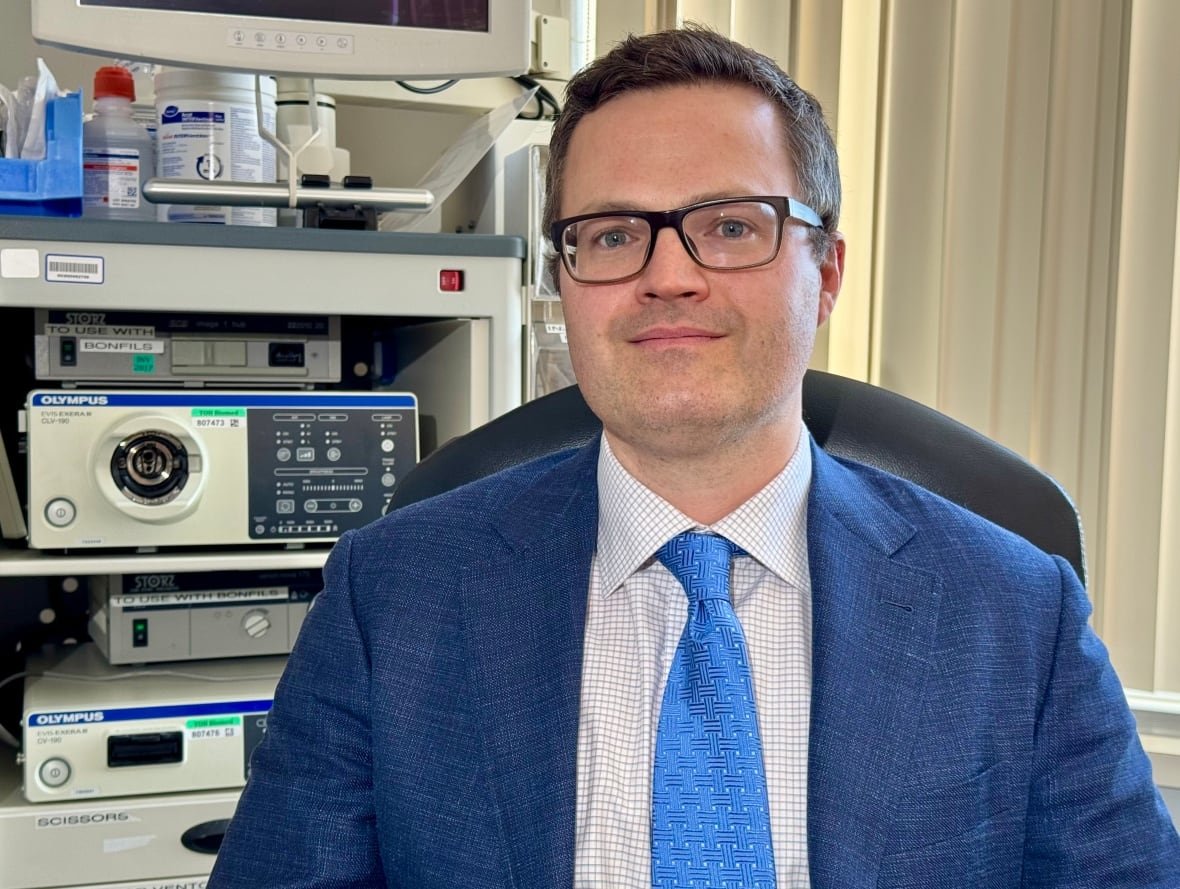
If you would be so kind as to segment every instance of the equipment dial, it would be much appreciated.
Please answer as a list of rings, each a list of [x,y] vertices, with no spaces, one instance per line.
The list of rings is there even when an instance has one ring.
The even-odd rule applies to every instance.
[[[122,493],[134,502],[146,505],[160,505],[170,502],[178,496],[189,478],[189,456],[186,448],[177,437],[159,430],[142,430],[126,437],[119,442],[112,455],[110,467],[115,484]]]
[[[267,611],[260,609],[252,609],[243,616],[241,623],[242,629],[252,638],[260,638],[266,634],[271,627],[271,622]]]

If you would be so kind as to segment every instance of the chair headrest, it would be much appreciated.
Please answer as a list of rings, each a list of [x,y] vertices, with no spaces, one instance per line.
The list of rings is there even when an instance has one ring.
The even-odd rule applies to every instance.
[[[817,444],[830,454],[874,466],[914,482],[1022,536],[1045,551],[1065,557],[1085,582],[1084,547],[1079,516],[1070,498],[1053,479],[1014,452],[937,410],[876,386],[821,371],[808,370],[803,383],[803,417]],[[536,457],[588,443],[601,433],[601,423],[591,411],[576,386],[571,386],[527,403],[438,448],[397,484],[389,509],[399,508]]]

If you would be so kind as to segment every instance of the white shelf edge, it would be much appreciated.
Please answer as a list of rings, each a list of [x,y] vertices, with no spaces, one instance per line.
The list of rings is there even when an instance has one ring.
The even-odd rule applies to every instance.
[[[100,554],[58,553],[9,549],[0,550],[0,577],[16,577],[180,572],[270,570],[321,568],[329,552],[329,548],[316,547],[306,549],[245,551],[171,552]]]
[[[1124,692],[1132,711],[1143,711],[1158,714],[1168,714],[1180,716],[1180,693],[1163,691],[1147,691],[1129,688],[1125,688]]]

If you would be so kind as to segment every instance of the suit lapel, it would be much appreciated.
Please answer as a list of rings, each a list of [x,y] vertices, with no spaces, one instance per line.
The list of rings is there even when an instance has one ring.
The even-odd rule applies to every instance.
[[[915,531],[853,474],[817,449],[808,516],[809,556],[813,595],[813,676],[808,788],[808,825],[811,884],[815,889],[846,889],[875,886],[883,847],[923,703],[930,646],[937,622],[940,589],[936,578],[891,558]]]
[[[506,507],[500,530],[507,544],[505,551],[467,574],[462,592],[465,636],[469,652],[471,691],[476,720],[483,733],[486,767],[504,838],[513,886],[572,886],[575,819],[575,776],[582,651],[590,567],[597,531],[597,441],[540,478],[518,500]]]

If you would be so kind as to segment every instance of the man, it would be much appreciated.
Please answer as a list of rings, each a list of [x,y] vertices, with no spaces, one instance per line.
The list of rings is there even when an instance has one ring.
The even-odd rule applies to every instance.
[[[892,476],[824,456],[801,425],[801,382],[817,328],[830,315],[839,292],[844,256],[835,150],[817,104],[766,58],[701,29],[631,38],[573,79],[551,143],[547,209],[575,373],[605,432],[600,444],[554,455],[400,511],[339,542],[325,569],[326,588],[303,628],[210,886],[588,887],[693,886],[866,887],[1180,887],[1180,850],[1105,651],[1087,627],[1087,598],[1071,568],[982,520]]]

